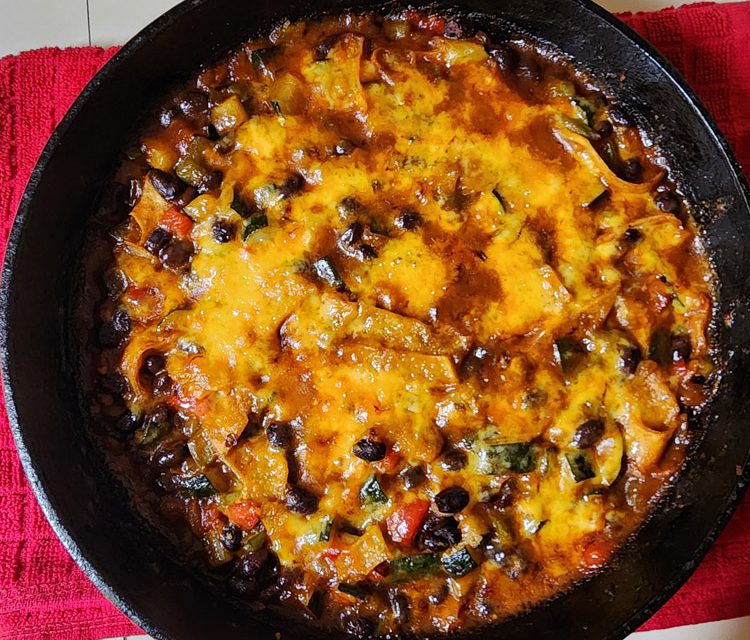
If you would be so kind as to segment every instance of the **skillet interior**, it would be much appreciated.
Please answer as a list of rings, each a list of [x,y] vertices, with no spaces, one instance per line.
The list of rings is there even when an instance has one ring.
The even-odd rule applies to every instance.
[[[194,71],[200,64],[283,17],[298,18],[317,11],[351,7],[351,1],[331,0],[238,3],[234,0],[188,0],[136,37],[86,89],[47,147],[24,196],[8,249],[2,285],[2,364],[9,415],[25,467],[47,516],[73,556],[99,587],[143,627],[159,638],[246,638],[249,623],[258,638],[270,637],[283,627],[261,612],[254,623],[160,550],[160,541],[144,531],[140,520],[127,505],[117,482],[108,476],[95,447],[87,439],[73,372],[78,369],[68,338],[72,288],[86,221],[133,128],[168,86]],[[726,367],[720,393],[712,405],[694,421],[697,434],[688,469],[648,522],[620,553],[616,567],[519,619],[473,633],[471,637],[538,638],[621,638],[651,613],[685,580],[732,512],[747,476],[738,477],[750,450],[750,434],[743,420],[750,401],[742,392],[749,368],[750,306],[750,265],[745,259],[743,238],[750,233],[750,210],[746,184],[720,135],[694,97],[644,43],[614,26],[605,13],[582,0],[465,0],[459,10],[497,41],[508,32],[508,22],[561,48],[595,76],[664,150],[688,199],[697,204],[696,214],[721,283],[715,329]],[[284,638],[306,637],[304,629],[284,628]],[[381,4],[370,0],[357,6]]]

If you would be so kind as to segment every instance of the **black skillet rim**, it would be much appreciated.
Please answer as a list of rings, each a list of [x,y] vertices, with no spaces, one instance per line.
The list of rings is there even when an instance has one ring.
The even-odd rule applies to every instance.
[[[0,285],[0,368],[2,373],[4,397],[10,426],[23,468],[42,511],[65,548],[85,574],[103,594],[136,624],[155,638],[168,638],[150,619],[135,609],[107,580],[105,568],[97,569],[85,555],[58,515],[25,444],[24,432],[19,420],[13,395],[13,382],[10,375],[12,355],[8,347],[8,331],[10,327],[10,305],[14,289],[15,259],[24,229],[29,208],[38,185],[62,138],[85,104],[132,53],[196,7],[210,0],[185,0],[149,24],[120,49],[97,73],[82,91],[54,131],[42,152],[25,188],[7,243]],[[591,0],[571,0],[620,32],[644,55],[652,60],[673,86],[679,90],[683,98],[719,147],[728,163],[738,191],[744,195],[746,203],[750,202],[750,187],[730,146],[706,108],[678,71],[651,45],[633,30]],[[632,632],[659,609],[689,577],[723,530],[736,509],[750,480],[750,460],[747,456],[736,486],[727,497],[721,515],[695,550],[693,567],[682,565],[672,579],[641,609],[633,612],[630,618],[609,634],[607,638],[621,638]]]

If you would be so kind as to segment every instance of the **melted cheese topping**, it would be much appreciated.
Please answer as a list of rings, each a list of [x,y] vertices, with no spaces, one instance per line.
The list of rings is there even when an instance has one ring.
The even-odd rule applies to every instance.
[[[219,143],[189,144],[202,126],[184,117],[145,138],[146,155],[154,168],[171,170],[163,158],[186,157],[222,175],[221,185],[183,204],[194,252],[190,263],[173,269],[143,247],[175,205],[162,197],[150,172],[115,250],[115,262],[129,282],[119,302],[134,324],[118,365],[130,384],[129,409],[141,416],[166,403],[182,416],[193,460],[172,474],[206,473],[217,492],[197,502],[216,516],[203,530],[211,553],[217,522],[237,521],[232,504],[251,505],[282,565],[297,577],[289,597],[307,606],[316,589],[325,588],[327,608],[375,616],[386,605],[376,588],[354,597],[339,584],[388,583],[382,568],[417,553],[433,553],[423,532],[405,542],[397,532],[403,508],[457,485],[468,491],[469,501],[455,516],[461,539],[436,552],[444,566],[400,585],[416,602],[449,586],[425,611],[413,605],[411,629],[449,631],[476,620],[496,620],[542,599],[605,562],[614,547],[642,518],[646,502],[680,460],[664,453],[687,423],[680,406],[700,401],[689,381],[707,372],[708,269],[691,222],[657,205],[664,175],[634,131],[616,126],[609,151],[618,159],[640,159],[644,171],[640,182],[625,181],[600,156],[603,138],[590,128],[606,118],[606,108],[583,110],[589,103],[559,71],[534,82],[530,96],[478,40],[455,40],[417,28],[403,39],[388,39],[367,17],[282,29],[271,50],[253,42],[201,78],[212,89],[212,124],[224,136]],[[161,393],[143,371],[145,357],[163,354],[171,387]],[[288,490],[300,486],[318,502],[311,514],[289,509]],[[362,438],[386,445],[383,460],[368,462],[352,452]],[[272,425],[288,425],[292,443],[284,452],[262,433]],[[227,242],[217,242],[217,223],[237,232]],[[400,623],[391,613],[381,617],[383,633]],[[416,469],[424,476],[418,487],[402,480]],[[470,571],[449,568],[468,552]],[[596,433],[591,443],[580,444],[585,423]],[[687,341],[691,353],[677,352],[675,335]],[[213,549],[215,563],[228,562],[233,555]],[[458,450],[459,466],[446,462]],[[666,339],[666,357],[655,350]]]

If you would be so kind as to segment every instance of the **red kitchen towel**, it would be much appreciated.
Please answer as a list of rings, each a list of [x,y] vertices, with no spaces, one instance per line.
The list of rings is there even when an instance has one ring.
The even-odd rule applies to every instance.
[[[0,410],[0,639],[91,640],[140,632],[91,585],[54,536],[39,508],[20,467],[4,411]],[[621,16],[651,41],[683,72],[709,108],[735,150],[741,163],[750,171],[750,61],[746,41],[750,34],[750,2],[727,4],[701,4],[653,13]],[[13,216],[34,163],[51,132],[89,78],[108,60],[115,50],[82,48],[69,50],[43,49],[0,60],[0,251],[4,248]],[[653,629],[750,615],[750,495],[688,583],[642,628]]]

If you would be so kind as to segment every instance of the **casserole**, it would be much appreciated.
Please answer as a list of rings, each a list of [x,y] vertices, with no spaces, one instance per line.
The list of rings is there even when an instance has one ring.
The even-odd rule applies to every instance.
[[[596,29],[611,29],[589,9],[580,5],[546,7],[542,6],[517,7],[510,3],[499,8],[498,13],[516,24],[523,24],[529,32],[548,39],[570,54],[597,77],[613,84],[609,87],[630,113],[643,120],[643,126],[671,158],[672,166],[683,169],[683,175],[678,177],[689,199],[698,203],[711,203],[723,198],[723,203],[698,207],[698,217],[720,280],[721,288],[716,328],[718,342],[727,358],[721,393],[708,412],[694,422],[696,430],[710,418],[711,426],[702,441],[696,436],[690,466],[681,479],[675,492],[659,512],[621,553],[619,561],[611,573],[598,577],[545,607],[533,610],[529,615],[503,626],[514,637],[522,637],[531,628],[537,636],[547,628],[549,633],[560,633],[559,611],[564,611],[577,635],[591,633],[590,637],[602,637],[611,630],[615,635],[628,629],[621,624],[638,608],[648,603],[661,588],[676,577],[675,566],[696,548],[701,525],[687,526],[680,537],[669,536],[669,526],[676,526],[692,517],[703,523],[703,534],[707,533],[718,514],[710,509],[724,506],[736,484],[736,466],[744,463],[748,447],[740,429],[733,425],[728,408],[741,409],[736,396],[743,370],[742,347],[742,302],[738,300],[745,280],[743,266],[736,260],[735,245],[746,222],[747,204],[741,179],[718,138],[703,124],[698,129],[689,117],[703,119],[702,112],[685,107],[682,111],[656,116],[658,105],[665,101],[683,104],[668,79],[670,74],[653,67],[651,76],[647,73],[650,63],[642,62],[626,75],[621,89],[619,73],[607,75],[606,68],[629,69],[634,57],[644,55],[636,47],[603,51],[601,43],[616,42]],[[78,468],[58,464],[70,458],[64,448],[80,442],[90,456],[96,455],[83,436],[82,430],[45,427],[43,416],[72,425],[78,423],[74,389],[62,372],[75,366],[68,360],[53,362],[41,356],[47,353],[59,353],[51,344],[66,345],[64,333],[68,328],[72,259],[80,242],[81,220],[90,209],[94,197],[74,203],[69,215],[80,215],[80,221],[60,226],[51,233],[37,233],[43,221],[31,212],[44,209],[45,185],[55,176],[64,183],[71,178],[54,166],[63,158],[65,140],[71,140],[80,156],[80,163],[71,163],[69,154],[63,162],[81,175],[94,175],[85,163],[111,168],[114,155],[124,143],[123,139],[113,140],[107,156],[101,136],[96,120],[85,123],[80,115],[66,119],[61,131],[68,131],[46,151],[41,164],[49,165],[41,179],[39,169],[24,200],[9,252],[9,265],[14,264],[14,278],[4,278],[7,304],[6,378],[11,418],[16,407],[24,425],[23,440],[35,461],[52,499],[46,506],[49,514],[52,502],[68,526],[73,526],[71,517],[77,505],[92,510],[89,516],[74,518],[80,525],[91,524],[96,532],[95,518],[111,509],[124,511],[126,525],[122,535],[123,543],[127,541],[129,528],[134,526],[132,541],[138,546],[138,522],[113,494],[107,495],[108,478],[92,474],[97,465],[88,463]],[[94,93],[88,104],[98,117],[109,119],[121,117],[121,125],[106,128],[115,138],[133,124],[160,90],[142,95],[139,108],[124,109],[124,100],[116,100],[104,106],[107,86],[114,92],[114,85],[105,83]],[[187,33],[177,18],[202,20],[208,16],[225,15],[219,5],[185,4],[161,22],[164,33]],[[591,29],[582,31],[592,40],[580,37],[571,43],[562,38],[560,30],[565,11],[594,20]],[[28,404],[36,388],[29,382],[21,382],[23,370],[27,375],[48,381],[50,402],[60,402],[55,406],[44,406],[38,401]],[[67,494],[67,486],[85,486],[82,482],[53,475],[82,472],[88,479],[92,502],[81,503],[76,494]],[[237,16],[227,28],[225,43],[230,46],[246,35],[247,19]],[[154,73],[148,54],[148,44],[142,38],[143,66],[133,71],[141,80]],[[594,602],[593,593],[605,601],[616,598],[608,607],[613,615],[602,621],[596,611],[601,605],[582,604]],[[152,615],[164,616],[165,606],[179,601],[180,590],[169,588],[170,595]],[[85,532],[78,531],[75,537],[93,559],[98,555]],[[110,73],[125,59],[138,62],[134,43],[110,67]],[[184,637],[179,630],[169,630],[171,625],[180,625],[180,620],[160,621],[155,628],[168,629],[164,633]],[[163,558],[159,562],[159,572],[152,577],[157,581],[173,568],[179,576],[180,567],[170,567]],[[490,34],[508,26],[484,17],[481,23]],[[50,442],[47,461],[41,466],[39,448],[46,441]],[[241,617],[218,613],[221,624],[231,625]],[[209,609],[226,605],[204,594],[202,599]],[[125,574],[142,580],[146,589],[150,578],[146,570],[140,577],[132,571]],[[68,272],[54,264],[43,264],[56,258],[69,265]],[[63,279],[53,284],[44,273],[59,273]],[[296,18],[301,7],[285,7],[285,13]],[[710,181],[699,179],[706,167],[712,171]],[[200,637],[198,624],[192,622],[185,625]],[[180,68],[186,73],[195,67],[197,59]],[[683,132],[685,139],[663,136],[675,132]],[[110,546],[100,540],[99,553],[105,553]],[[202,52],[203,59],[218,52],[218,48]],[[609,584],[618,586],[614,596],[607,593]],[[71,253],[62,257],[59,248],[65,246]],[[631,549],[639,549],[642,558],[634,558]],[[74,235],[68,238],[61,235],[62,227]],[[34,267],[23,267],[24,259],[33,261]],[[120,583],[124,576],[113,580],[110,570],[108,581]],[[245,29],[244,33],[231,33],[232,28]],[[701,490],[712,496],[721,496],[722,500],[708,498]],[[85,108],[85,99],[73,112]],[[655,105],[650,114],[646,109],[649,103]],[[102,169],[99,173],[103,182],[107,177]],[[75,190],[76,197],[82,197],[83,191]],[[639,582],[652,587],[637,588]],[[150,85],[146,83],[139,86],[142,91]],[[91,190],[97,184],[86,181]],[[700,465],[712,465],[708,472]],[[26,217],[25,230],[19,230]],[[211,21],[205,24],[211,33]],[[189,45],[183,51],[195,51]],[[32,246],[37,247],[29,259]],[[733,318],[725,314],[734,310]],[[71,357],[69,351],[60,358]],[[40,438],[34,443],[34,432]],[[143,619],[148,625],[148,612]],[[694,504],[702,509],[690,509]]]

